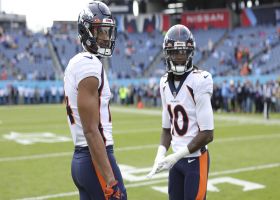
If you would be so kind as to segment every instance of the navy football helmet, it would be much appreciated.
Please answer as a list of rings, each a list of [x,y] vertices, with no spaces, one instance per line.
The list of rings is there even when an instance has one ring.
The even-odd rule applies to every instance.
[[[107,57],[112,55],[115,45],[116,36],[117,34],[115,21],[112,16],[111,12],[107,5],[99,1],[93,1],[88,4],[87,7],[80,12],[78,20],[78,35],[84,50],[101,57]]]
[[[175,25],[170,28],[167,32],[164,39],[163,45],[163,49],[167,66],[167,72],[171,72],[176,75],[181,75],[185,73],[186,72],[191,70],[193,66],[192,64],[192,60],[194,53],[195,45],[195,41],[193,36],[191,32],[186,26],[179,24],[180,25]]]

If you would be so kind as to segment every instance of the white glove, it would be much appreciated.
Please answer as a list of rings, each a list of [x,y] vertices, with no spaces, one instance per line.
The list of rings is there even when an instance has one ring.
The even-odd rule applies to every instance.
[[[168,170],[173,167],[174,164],[182,158],[190,154],[188,147],[184,148],[175,153],[169,155],[164,158],[160,161],[159,162],[158,164],[159,168],[156,173],[160,172],[164,170]]]
[[[158,165],[159,161],[161,161],[165,156],[166,151],[167,151],[165,147],[166,146],[160,145],[158,148],[157,154],[156,156],[152,170],[150,172],[146,177],[150,179],[151,177],[152,179],[152,176],[156,174],[161,167],[161,166]]]

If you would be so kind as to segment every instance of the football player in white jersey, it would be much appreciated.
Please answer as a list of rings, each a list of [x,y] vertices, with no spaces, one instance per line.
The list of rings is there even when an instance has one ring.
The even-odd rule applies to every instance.
[[[155,174],[164,170],[169,170],[169,174],[168,191],[170,200],[205,200],[209,166],[209,154],[207,148],[207,144],[213,140],[214,123],[211,102],[211,97],[213,89],[213,81],[210,73],[200,70],[192,64],[192,59],[194,54],[195,42],[192,34],[188,28],[182,25],[175,25],[170,28],[166,34],[164,39],[163,46],[167,68],[167,73],[161,78],[160,85],[160,90],[162,102],[162,125],[161,144],[159,145],[153,168],[147,177],[151,177]],[[171,144],[173,153],[165,157],[165,155]]]
[[[72,178],[79,191],[80,200],[126,200],[126,190],[123,183],[121,173],[114,157],[113,150],[112,124],[109,104],[111,94],[106,74],[101,62],[99,58],[112,55],[115,43],[116,35],[116,24],[107,5],[99,1],[95,1],[88,4],[86,8],[81,11],[78,20],[78,34],[84,51],[74,56],[70,61],[65,71],[64,82],[65,98],[68,117],[68,122],[75,147],[75,150],[72,161]]]

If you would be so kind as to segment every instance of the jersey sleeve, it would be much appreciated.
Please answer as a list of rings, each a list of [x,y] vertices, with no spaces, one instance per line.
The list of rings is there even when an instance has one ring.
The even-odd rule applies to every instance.
[[[169,114],[167,108],[167,106],[164,93],[165,87],[165,78],[163,78],[165,77],[161,78],[160,85],[160,92],[162,104],[162,128],[167,128],[167,129],[171,128],[171,126]]]
[[[75,68],[76,68],[75,70],[76,88],[78,88],[79,83],[84,79],[88,77],[95,77],[98,79],[99,83],[99,87],[102,81],[101,78],[102,69],[102,65],[100,61],[98,60],[96,60],[85,58],[84,61],[80,61]]]
[[[199,76],[196,87],[194,93],[194,97],[196,104],[196,110],[197,120],[199,127],[200,131],[207,130],[213,130],[214,128],[214,123],[213,112],[211,102],[211,98],[213,91],[213,80],[211,74],[205,71],[203,71]]]
[[[213,80],[211,74],[209,72],[203,71],[199,76],[198,81],[197,79],[197,84],[194,93],[194,97],[195,99],[199,97],[201,95],[205,93],[212,95],[213,91]]]
[[[207,130],[213,130],[214,128],[214,121],[213,112],[211,104],[211,95],[208,93],[202,93],[196,100],[196,111],[197,121],[200,131]]]

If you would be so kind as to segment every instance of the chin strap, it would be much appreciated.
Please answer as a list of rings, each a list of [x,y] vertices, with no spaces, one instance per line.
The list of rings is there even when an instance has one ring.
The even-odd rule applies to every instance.
[[[174,66],[173,61],[170,60],[169,62],[170,68],[167,72],[169,72],[167,73],[171,72],[176,75],[181,75],[192,70],[193,69],[193,65],[191,63],[191,67],[188,68],[188,65],[189,61],[185,63],[187,64],[183,65],[175,65]],[[178,72],[177,69],[177,67],[184,67],[184,70],[182,72]],[[177,71],[173,71],[172,69],[173,68]]]

